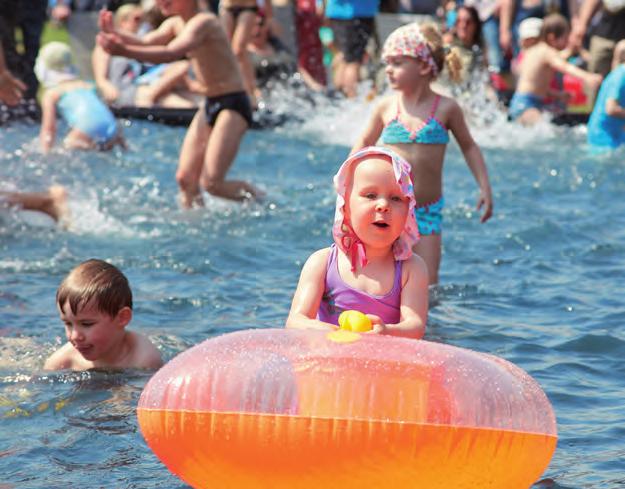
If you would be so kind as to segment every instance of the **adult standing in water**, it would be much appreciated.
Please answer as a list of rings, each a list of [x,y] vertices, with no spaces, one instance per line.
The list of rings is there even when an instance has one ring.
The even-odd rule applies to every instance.
[[[326,0],[325,16],[330,22],[338,48],[341,54],[342,58],[336,71],[334,81],[336,88],[342,91],[346,96],[351,98],[356,96],[360,69],[365,53],[366,46],[374,31],[374,19],[379,9],[379,0]]]

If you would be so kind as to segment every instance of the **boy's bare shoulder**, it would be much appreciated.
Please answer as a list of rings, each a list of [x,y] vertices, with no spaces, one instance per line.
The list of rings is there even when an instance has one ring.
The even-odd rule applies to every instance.
[[[163,365],[162,358],[160,352],[147,336],[133,332],[128,332],[133,349],[133,358],[131,368],[149,369],[158,368]]]
[[[221,22],[215,14],[211,12],[199,12],[190,19],[187,23],[190,26],[200,26],[209,28],[218,25],[221,27]]]

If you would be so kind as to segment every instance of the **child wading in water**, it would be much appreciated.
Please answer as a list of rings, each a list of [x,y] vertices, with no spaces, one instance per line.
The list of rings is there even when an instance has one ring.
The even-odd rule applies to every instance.
[[[390,85],[397,93],[382,99],[375,109],[371,120],[363,133],[354,145],[352,152],[376,143],[380,137],[383,144],[393,149],[411,164],[417,208],[415,212],[421,238],[414,248],[415,252],[425,260],[428,268],[430,285],[437,283],[441,254],[442,211],[444,203],[442,188],[443,163],[450,130],[458,142],[466,161],[480,188],[480,194],[477,205],[478,209],[485,207],[480,221],[485,222],[491,217],[493,207],[490,183],[482,154],[472,137],[466,124],[462,110],[454,100],[437,94],[430,88],[430,84],[446,65],[450,72],[450,79],[457,80],[461,68],[459,59],[454,50],[447,54],[442,42],[442,37],[434,25],[419,25],[414,23],[397,28],[386,40],[382,53]]]
[[[66,44],[54,41],[47,44],[40,50],[35,68],[38,79],[45,88],[42,98],[42,116],[40,138],[42,150],[47,153],[53,146],[57,132],[57,114],[58,112],[71,128],[64,140],[65,147],[72,149],[85,149],[110,150],[116,145],[126,146],[119,126],[111,111],[98,96],[94,85],[79,79],[77,70],[72,63],[71,48]]]
[[[355,153],[345,161],[334,178],[337,197],[333,235],[335,243],[330,247],[319,250],[312,254],[304,265],[286,324],[287,328],[337,329],[339,314],[346,310],[357,310],[368,315],[373,324],[373,332],[415,338],[423,338],[428,314],[428,280],[426,266],[422,259],[412,253],[412,247],[419,239],[414,213],[415,203],[409,164],[393,152],[384,148],[370,147]]]
[[[551,14],[544,19],[540,33],[540,41],[525,51],[519,67],[519,78],[516,89],[509,106],[509,114],[511,118],[527,125],[536,124],[542,117],[542,112],[548,108],[545,100],[551,91],[551,83],[555,73],[559,72],[580,78],[591,91],[593,98],[602,80],[601,75],[589,73],[564,60],[559,52],[567,47],[569,35],[569,23],[561,14]]]
[[[182,206],[202,205],[200,186],[214,196],[240,201],[257,197],[259,193],[250,183],[238,180],[226,180],[226,175],[237,153],[241,139],[252,122],[252,111],[235,56],[232,52],[228,38],[218,18],[212,13],[200,11],[196,0],[157,0],[157,4],[162,13],[168,17],[159,27],[141,38],[114,30],[111,11],[100,12],[100,32],[96,40],[109,54],[129,57],[152,63],[165,63],[189,57],[198,82],[206,88],[206,101],[194,117],[188,129],[181,149],[176,177],[181,190]]]
[[[104,261],[92,259],[82,263],[72,270],[59,286],[56,296],[56,300],[61,320],[64,324],[68,342],[49,357],[45,362],[44,370],[59,370],[63,369],[84,370],[95,368],[140,368],[149,369],[161,367],[162,361],[160,353],[146,336],[126,330],[132,318],[132,293],[127,279],[119,269]]]

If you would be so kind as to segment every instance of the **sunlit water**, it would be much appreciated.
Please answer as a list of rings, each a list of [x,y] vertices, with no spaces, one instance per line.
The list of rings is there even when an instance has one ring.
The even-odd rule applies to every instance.
[[[208,198],[206,209],[183,212],[177,206],[174,176],[178,149],[185,130],[136,121],[124,128],[132,149],[128,152],[68,154],[59,150],[44,158],[37,150],[37,127],[19,124],[0,128],[0,173],[3,185],[38,191],[53,182],[64,184],[71,194],[72,224],[66,231],[31,213],[2,211],[0,222],[0,486],[23,488],[107,487],[136,488],[186,487],[166,470],[145,445],[136,426],[135,403],[150,373],[43,373],[43,359],[64,341],[62,326],[55,312],[54,295],[61,278],[77,263],[92,256],[109,260],[128,274],[136,298],[133,328],[151,336],[167,359],[209,337],[236,329],[283,326],[302,264],[312,251],[329,244],[334,204],[331,178],[369,115],[372,106],[361,102],[309,105],[288,100],[283,105],[296,109],[302,122],[287,124],[279,129],[248,132],[230,175],[254,181],[268,194],[265,203],[241,206]],[[499,355],[524,368],[540,382],[556,409],[559,437],[558,449],[539,487],[572,488],[614,488],[625,484],[625,369],[622,359],[625,355],[625,152],[598,159],[585,154],[583,127],[563,128],[544,123],[530,130],[507,123],[502,115],[490,113],[490,126],[472,129],[485,154],[494,190],[495,216],[482,226],[474,209],[478,191],[456,145],[449,146],[445,172],[444,253],[440,287],[430,292],[432,301],[426,338]]]

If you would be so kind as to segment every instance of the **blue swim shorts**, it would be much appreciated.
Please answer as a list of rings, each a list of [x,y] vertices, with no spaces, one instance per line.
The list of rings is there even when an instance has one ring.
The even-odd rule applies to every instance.
[[[442,211],[444,207],[444,198],[442,195],[438,200],[432,203],[417,207],[415,209],[416,220],[420,235],[426,235],[441,234],[442,230]]]
[[[531,108],[535,108],[539,110],[543,110],[545,106],[543,99],[532,94],[515,92],[510,102],[508,110],[509,115],[512,120],[519,118],[525,111]]]

